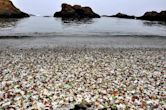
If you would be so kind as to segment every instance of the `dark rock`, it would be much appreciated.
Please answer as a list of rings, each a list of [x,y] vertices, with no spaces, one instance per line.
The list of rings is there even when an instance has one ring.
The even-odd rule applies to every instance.
[[[98,14],[94,13],[92,9],[89,7],[81,7],[80,5],[76,5],[72,6],[68,4],[63,3],[61,7],[62,7],[62,10],[60,12],[56,12],[54,15],[54,17],[70,18],[100,18],[100,16]]]
[[[45,17],[52,17],[50,16],[42,16]]]
[[[162,11],[159,13],[155,11],[150,11],[152,12],[146,12],[143,16],[139,17],[136,18],[139,19],[146,20],[155,21],[166,21],[166,11]]]
[[[115,105],[113,105],[109,108],[112,110],[118,110],[117,106]]]
[[[91,107],[91,104],[87,102],[84,100],[83,100],[81,104],[79,104],[75,105],[73,109],[69,109],[72,110],[86,110]]]
[[[29,15],[21,11],[13,5],[13,3],[9,0],[0,0],[0,18],[16,18],[29,17]]]
[[[72,109],[69,110],[87,110],[87,107],[83,105],[79,104],[75,105],[76,106]]]
[[[120,13],[115,14],[117,15],[108,16],[111,17],[124,18],[131,19],[135,19],[137,17],[133,16],[132,16]]]
[[[111,17],[108,15],[102,15],[102,17]]]
[[[165,11],[161,11],[159,14],[159,21],[166,21],[166,9]]]

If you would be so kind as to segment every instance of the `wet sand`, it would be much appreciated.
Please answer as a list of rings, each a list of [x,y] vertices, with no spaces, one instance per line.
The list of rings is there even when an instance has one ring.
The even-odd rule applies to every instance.
[[[54,36],[50,35],[44,36],[36,35],[38,36],[0,36],[0,47],[1,49],[6,48],[18,48],[22,49],[39,48],[55,48],[59,47],[82,48],[166,48],[166,37],[162,36],[141,36],[143,35],[138,36],[134,35],[136,36],[130,35],[132,36],[126,35],[119,36],[121,35],[115,36],[101,36],[84,35],[86,36],[80,35],[58,35]]]

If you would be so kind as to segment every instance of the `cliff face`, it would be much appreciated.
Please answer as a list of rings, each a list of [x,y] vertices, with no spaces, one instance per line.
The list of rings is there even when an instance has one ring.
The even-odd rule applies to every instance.
[[[25,17],[29,17],[29,15],[21,11],[13,5],[13,3],[9,0],[0,0],[0,18],[18,18]]]

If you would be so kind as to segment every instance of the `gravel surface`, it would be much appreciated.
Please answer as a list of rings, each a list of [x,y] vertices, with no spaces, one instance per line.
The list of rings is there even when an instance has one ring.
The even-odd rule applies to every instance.
[[[0,110],[42,110],[46,109],[55,110],[83,109],[96,110],[100,109],[111,110],[165,110],[166,108],[166,49],[96,49],[92,49],[84,48],[80,49],[74,48],[58,48],[50,49],[44,48],[42,49],[1,49],[0,52]]]

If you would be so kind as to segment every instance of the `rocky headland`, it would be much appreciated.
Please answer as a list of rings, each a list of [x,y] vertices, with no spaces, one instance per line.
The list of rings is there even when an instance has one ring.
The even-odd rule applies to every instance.
[[[100,18],[100,15],[99,15],[94,12],[93,11],[90,7],[83,7],[79,5],[76,5],[72,6],[68,4],[64,3],[63,3],[61,7],[62,7],[62,10],[58,12],[55,13],[54,16],[55,17],[70,18]]]
[[[147,20],[154,21],[166,21],[166,10],[164,11],[159,12],[159,13],[155,11],[147,12],[142,16],[141,17],[137,17],[137,19]]]
[[[13,3],[9,0],[0,0],[0,18],[16,18],[29,17],[29,15],[21,11],[13,5]]]

